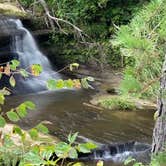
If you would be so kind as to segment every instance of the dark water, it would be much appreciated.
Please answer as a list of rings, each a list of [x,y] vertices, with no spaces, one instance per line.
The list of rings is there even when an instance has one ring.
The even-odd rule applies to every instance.
[[[42,121],[46,120],[52,122],[48,126],[50,130],[51,134],[56,135],[62,139],[65,139],[69,132],[74,132],[78,131],[80,136],[79,140],[83,141],[92,140],[96,142],[101,143],[107,144],[116,142],[127,142],[132,140],[145,143],[151,143],[152,132],[153,124],[153,112],[149,111],[128,111],[130,112],[122,111],[111,111],[107,110],[101,111],[93,109],[82,104],[90,99],[90,95],[94,92],[85,91],[81,90],[77,91],[73,90],[66,90],[64,91],[46,92],[28,95],[22,95],[9,97],[7,103],[5,110],[16,106],[26,100],[30,100],[36,103],[37,107],[37,111],[30,112],[26,119],[25,119],[20,123],[22,127],[26,128],[32,127]],[[106,164],[110,166],[110,162]],[[91,165],[96,165],[92,163]],[[117,166],[119,164],[114,164]]]

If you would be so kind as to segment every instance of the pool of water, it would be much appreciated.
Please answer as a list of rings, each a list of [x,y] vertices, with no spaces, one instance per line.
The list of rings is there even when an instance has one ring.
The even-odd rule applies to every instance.
[[[33,101],[37,106],[36,111],[30,111],[27,117],[20,122],[20,124],[23,128],[27,129],[34,126],[42,121],[48,121],[51,123],[48,126],[51,134],[58,136],[60,139],[65,140],[66,136],[71,132],[79,132],[79,136],[78,141],[82,142],[83,141],[93,140],[95,142],[102,144],[108,144],[115,143],[132,141],[136,141],[146,143],[151,143],[152,132],[153,126],[153,111],[115,111],[106,110],[102,111],[97,110],[84,105],[83,103],[88,101],[91,97],[94,92],[93,91],[79,90],[65,90],[63,91],[45,92],[33,94],[23,95],[11,96],[7,98],[7,104],[4,109],[7,110],[18,105],[19,104],[24,101],[29,100]],[[92,163],[88,165],[95,165],[94,161]],[[106,162],[106,165],[110,165],[110,162]],[[119,166],[119,164],[117,163],[114,165]]]

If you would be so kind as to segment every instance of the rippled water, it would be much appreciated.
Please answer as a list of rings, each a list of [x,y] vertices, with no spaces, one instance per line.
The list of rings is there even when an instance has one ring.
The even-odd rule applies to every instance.
[[[38,93],[34,94],[26,95],[13,96],[8,98],[8,103],[5,107],[6,110],[17,105],[26,100],[31,100],[35,102],[37,106],[37,110],[29,113],[28,117],[21,122],[22,127],[27,128],[31,127],[40,122],[44,120],[50,121],[52,124],[48,124],[51,134],[56,135],[62,139],[65,139],[69,132],[74,132],[78,131],[80,136],[78,140],[83,141],[91,140],[103,144],[107,144],[116,142],[127,142],[132,140],[145,143],[151,143],[152,132],[153,126],[153,111],[114,111],[107,110],[101,111],[93,109],[82,104],[88,101],[90,97],[93,92],[82,90],[77,91],[71,90],[65,90],[63,91],[59,91]]]

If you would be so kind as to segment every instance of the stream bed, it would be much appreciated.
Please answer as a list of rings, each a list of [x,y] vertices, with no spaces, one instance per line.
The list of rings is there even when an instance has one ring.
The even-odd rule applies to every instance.
[[[7,98],[7,104],[4,109],[8,110],[13,107],[15,107],[19,104],[24,101],[29,100],[33,101],[37,106],[37,110],[29,113],[29,115],[19,123],[25,129],[27,129],[34,126],[42,121],[47,121],[52,122],[47,125],[49,129],[51,134],[55,135],[64,141],[70,132],[79,132],[78,142],[85,142],[91,140],[100,144],[107,144],[120,143],[134,141],[138,142],[151,144],[152,137],[153,121],[153,117],[154,111],[112,111],[108,110],[100,111],[93,108],[88,107],[83,104],[84,102],[88,102],[94,92],[86,90],[60,90],[58,91],[50,92],[48,91],[32,94],[11,96]],[[116,162],[115,164],[111,164],[111,166],[120,166]],[[92,162],[91,164],[89,163],[88,165],[96,165]],[[106,162],[106,165],[110,165],[110,162]]]

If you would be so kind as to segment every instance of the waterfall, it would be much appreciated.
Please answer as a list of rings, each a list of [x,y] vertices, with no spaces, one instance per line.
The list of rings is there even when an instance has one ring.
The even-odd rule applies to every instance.
[[[17,55],[19,61],[20,61],[22,69],[23,68],[27,68],[31,66],[33,64],[39,64],[43,67],[43,71],[40,75],[39,77],[35,77],[31,76],[29,78],[23,79],[19,79],[17,84],[22,84],[18,87],[17,85],[17,89],[21,89],[22,90],[27,89],[32,92],[35,91],[44,90],[46,81],[50,78],[60,78],[60,75],[54,71],[53,70],[49,61],[46,56],[42,54],[42,53],[37,46],[37,45],[33,37],[29,31],[23,26],[21,21],[18,19],[5,19],[2,21],[1,19],[0,26],[1,26],[0,31],[3,26],[3,31],[9,35],[10,35],[10,53],[16,55]]]

